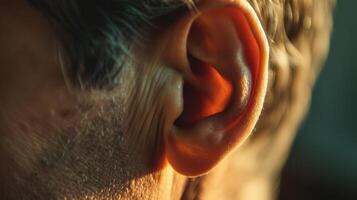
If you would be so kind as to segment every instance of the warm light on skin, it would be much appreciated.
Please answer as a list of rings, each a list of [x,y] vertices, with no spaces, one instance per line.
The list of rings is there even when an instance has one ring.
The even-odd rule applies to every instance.
[[[93,50],[105,51],[107,47],[90,44],[106,42],[96,35],[77,44],[75,40],[61,40],[57,30],[70,38],[76,38],[92,31],[76,29],[85,24],[87,17],[95,16],[96,8],[110,6],[98,13],[109,20],[122,19],[124,24],[129,23],[132,15],[120,17],[122,7],[111,6],[117,3],[126,5],[130,2],[113,0],[92,2],[73,0],[70,5],[60,1],[34,0],[5,1],[0,8],[0,43],[3,47],[0,52],[0,199],[196,199],[241,199],[244,190],[249,190],[247,199],[253,199],[265,187],[276,192],[276,176],[293,137],[290,133],[295,130],[305,110],[300,104],[308,103],[306,96],[312,86],[310,79],[316,75],[316,67],[312,72],[310,64],[321,60],[317,53],[310,52],[325,43],[330,32],[314,20],[324,21],[329,11],[318,6],[329,0],[284,1],[250,0],[201,0],[169,13],[157,18],[158,24],[134,26],[133,30],[142,33],[145,38],[121,39],[130,42],[129,58],[124,58],[114,88],[84,88],[72,79],[83,78],[68,76],[68,72],[81,66],[72,67],[67,63],[74,54],[67,52],[65,46],[73,46],[75,52],[85,48],[83,62],[98,54],[89,54]],[[286,23],[295,29],[295,16],[301,19],[309,16],[309,6],[304,10],[291,10],[298,12],[289,23],[284,17],[286,6],[294,6],[297,1],[302,9],[307,2],[314,7],[310,30],[303,30],[296,43],[286,40],[275,40],[275,36],[288,34]],[[90,27],[108,33],[108,37],[117,37],[119,33],[110,33],[112,29],[122,29],[119,25],[102,23],[108,30],[89,20]],[[273,105],[264,99],[268,80],[268,57],[271,58],[269,97]],[[270,55],[267,40],[259,19],[266,29],[269,39],[275,43]],[[171,8],[171,1],[159,0],[144,2],[163,3]],[[55,16],[47,15],[48,6],[53,6]],[[73,28],[66,29],[67,20],[73,19]],[[38,9],[29,2],[43,3],[44,7]],[[76,8],[81,13],[72,13],[68,10]],[[83,12],[90,16],[75,17]],[[62,18],[55,25],[53,18]],[[187,195],[192,189],[196,196]],[[301,66],[295,61],[303,58]],[[205,175],[196,179],[187,177]],[[263,102],[266,107],[262,116]],[[323,40],[316,43],[316,37]],[[233,151],[242,144],[238,151]],[[246,140],[254,132],[254,136]]]
[[[203,87],[207,88],[207,90],[203,90],[195,89],[189,86],[184,86],[184,92],[183,96],[184,100],[184,105],[185,109],[181,115],[178,123],[182,126],[188,126],[194,124],[200,120],[223,111],[228,104],[232,94],[233,90],[231,83],[222,76],[215,68],[203,63],[200,63],[192,61],[192,62],[196,63],[192,66],[196,66],[195,73],[199,80],[205,83]]]
[[[198,3],[197,7],[199,11],[196,15],[189,15],[173,28],[172,38],[173,44],[181,43],[184,45],[188,44],[188,51],[185,46],[176,47],[176,51],[168,54],[167,58],[169,63],[177,68],[184,75],[185,85],[192,86],[194,92],[184,94],[184,101],[192,101],[184,106],[181,120],[187,122],[191,126],[185,127],[178,123],[167,136],[167,158],[175,170],[185,175],[194,176],[206,173],[219,163],[225,156],[242,143],[252,132],[261,112],[266,92],[268,73],[268,62],[269,48],[265,33],[254,11],[247,1],[203,1],[202,4]],[[208,73],[204,75],[212,77],[203,78],[195,73],[194,62],[187,57],[192,53],[193,57],[198,57],[201,62],[215,69],[218,73]],[[190,45],[190,41],[186,41],[190,36],[190,32],[193,28],[198,29],[203,29],[199,35],[205,35],[207,30],[208,38],[212,39],[212,43],[205,41],[202,45],[196,42],[206,38],[198,37],[192,40],[196,44]],[[217,95],[213,101],[202,93],[208,94],[213,93],[226,87],[226,92],[221,93],[222,97]],[[201,20],[200,16],[204,16],[203,23],[213,24],[196,27],[195,22]],[[205,85],[216,84],[210,92],[203,93]],[[219,33],[213,26],[221,26]],[[196,115],[188,115],[195,112],[193,108],[197,111]],[[175,28],[181,29],[176,31]]]

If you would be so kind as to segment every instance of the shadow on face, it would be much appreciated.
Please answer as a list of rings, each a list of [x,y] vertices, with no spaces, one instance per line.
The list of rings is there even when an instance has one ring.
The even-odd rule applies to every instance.
[[[167,2],[82,1],[66,2],[38,0],[22,1],[5,2],[0,8],[0,138],[0,173],[3,178],[0,182],[0,195],[8,199],[181,199],[236,199],[274,198],[274,184],[287,154],[296,129],[307,108],[311,89],[327,50],[331,24],[332,1],[250,1],[202,0],[195,3],[179,1]]]

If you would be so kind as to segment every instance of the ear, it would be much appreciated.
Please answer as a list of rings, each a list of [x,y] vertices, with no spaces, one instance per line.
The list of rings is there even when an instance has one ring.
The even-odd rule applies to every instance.
[[[184,83],[182,94],[183,107],[182,112],[165,136],[165,147],[167,160],[177,172],[190,176],[196,176],[207,172],[236,147],[240,145],[252,132],[261,113],[266,92],[268,71],[268,45],[265,34],[253,9],[245,0],[236,1],[222,0],[203,0],[197,6],[198,12],[188,14],[172,26],[169,33],[165,57],[166,63],[181,73]]]

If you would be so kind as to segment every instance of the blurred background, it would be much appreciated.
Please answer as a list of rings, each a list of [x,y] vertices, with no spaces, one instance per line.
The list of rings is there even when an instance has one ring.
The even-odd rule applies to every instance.
[[[334,29],[332,37],[329,56],[321,73],[314,91],[310,111],[300,129],[292,149],[291,154],[283,170],[281,183],[280,200],[309,200],[326,199],[357,200],[357,106],[355,105],[357,102],[357,1],[349,0],[339,0],[336,5],[334,17]]]

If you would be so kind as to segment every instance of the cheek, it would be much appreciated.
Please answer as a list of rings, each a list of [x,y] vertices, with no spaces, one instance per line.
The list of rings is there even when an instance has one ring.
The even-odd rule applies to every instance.
[[[0,47],[0,118],[3,124],[5,122],[12,125],[16,122],[24,124],[34,127],[39,126],[57,118],[63,118],[68,112],[67,106],[73,101],[70,93],[66,88],[61,66],[59,62],[56,36],[47,20],[31,7],[22,2],[17,2],[9,3],[0,8]],[[8,131],[0,134],[11,134],[12,131]]]
[[[8,171],[12,173],[16,172],[31,173],[39,166],[39,161],[47,148],[54,145],[56,141],[54,138],[61,137],[67,133],[59,131],[73,126],[78,116],[75,111],[76,99],[66,88],[65,84],[60,82],[56,82],[49,77],[45,79],[34,79],[31,84],[26,82],[33,75],[29,73],[26,75],[22,74],[18,74],[17,78],[8,83],[8,87],[1,91],[0,102],[0,163],[4,163],[0,167],[2,171]]]
[[[21,128],[25,128],[27,126],[34,128],[40,128],[49,124],[56,124],[60,125],[71,115],[75,102],[75,96],[68,90],[60,72],[56,73],[50,72],[47,69],[57,65],[54,64],[44,65],[40,67],[40,65],[35,66],[30,64],[22,63],[20,61],[13,63],[9,62],[5,64],[7,73],[0,75],[5,78],[0,78],[0,98],[1,106],[0,119],[10,125],[21,124]],[[4,134],[12,134],[12,131],[3,133]]]

